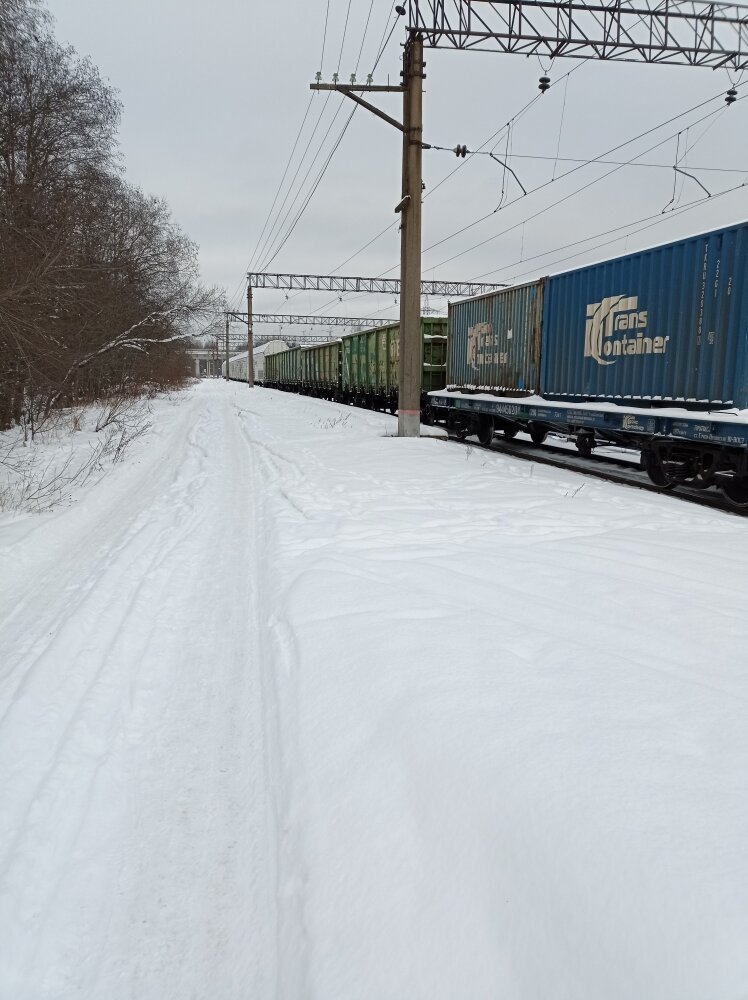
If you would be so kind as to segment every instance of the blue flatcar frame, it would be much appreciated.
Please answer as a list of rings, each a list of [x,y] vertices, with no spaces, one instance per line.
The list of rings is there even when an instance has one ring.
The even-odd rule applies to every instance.
[[[534,423],[565,433],[573,433],[581,429],[599,433],[601,437],[626,438],[645,440],[655,438],[706,443],[721,447],[748,449],[748,422],[729,418],[734,415],[728,411],[698,412],[674,415],[666,411],[611,404],[560,404],[556,402],[497,397],[493,399],[461,393],[438,392],[430,394],[438,419],[450,423],[450,416],[468,420],[477,416],[491,416],[500,424],[513,424],[524,430]]]

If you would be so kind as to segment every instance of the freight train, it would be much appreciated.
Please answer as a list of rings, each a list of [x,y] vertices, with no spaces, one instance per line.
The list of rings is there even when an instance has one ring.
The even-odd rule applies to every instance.
[[[296,347],[266,356],[263,386],[396,413],[397,408],[399,356],[399,323],[394,323],[380,328],[354,333],[324,344],[307,347]],[[430,392],[446,386],[447,318],[423,317],[421,323],[422,392],[421,396],[422,418],[427,421],[430,413]],[[230,359],[229,378],[246,379],[246,361]]]
[[[748,222],[450,304],[448,319],[421,319],[423,354],[422,415],[425,421],[443,423],[450,434],[461,438],[474,434],[486,445],[498,434],[510,439],[522,430],[540,445],[550,431],[572,437],[583,456],[602,443],[636,448],[650,480],[662,490],[684,485],[700,489],[719,487],[736,506],[748,507]],[[291,349],[268,358],[264,385],[396,412],[399,325],[384,328],[351,335],[321,347]]]
[[[587,456],[599,442],[638,448],[650,480],[660,488],[719,486],[734,504],[748,507],[748,223],[743,223],[453,304],[449,308],[449,347],[446,390],[432,395],[433,414],[457,437],[475,434],[486,443],[498,432],[509,438],[524,430],[539,444],[551,430],[575,438],[579,451]]]

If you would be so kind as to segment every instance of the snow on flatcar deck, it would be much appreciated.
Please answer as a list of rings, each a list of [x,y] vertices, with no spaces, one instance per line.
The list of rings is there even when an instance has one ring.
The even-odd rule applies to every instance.
[[[45,515],[0,518],[0,771],[0,996],[21,1000],[80,997],[113,1000],[361,998],[551,1000],[698,1000],[744,996],[748,975],[748,662],[748,523],[678,502],[441,441],[393,439],[394,418],[214,381],[156,406],[157,429],[134,445],[125,462],[68,507]]]

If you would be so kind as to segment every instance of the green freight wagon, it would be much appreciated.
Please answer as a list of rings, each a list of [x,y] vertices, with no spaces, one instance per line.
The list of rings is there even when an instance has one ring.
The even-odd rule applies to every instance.
[[[280,362],[281,356],[286,351],[280,351],[276,354],[273,354],[265,359],[265,378],[264,383],[268,388],[277,389],[280,381]]]
[[[302,380],[302,386],[301,391],[306,394],[332,400],[336,399],[339,393],[340,375],[341,341],[337,340],[328,343],[317,345],[303,349],[301,354]]]
[[[301,390],[302,382],[302,348],[296,347],[275,354],[267,359],[267,364],[265,384],[269,387],[297,392]]]
[[[388,409],[393,413],[397,411],[399,379],[399,322],[385,327],[354,333],[342,338],[340,365],[340,400],[380,410]],[[428,407],[427,393],[446,386],[447,318],[421,317],[422,367],[422,407]]]

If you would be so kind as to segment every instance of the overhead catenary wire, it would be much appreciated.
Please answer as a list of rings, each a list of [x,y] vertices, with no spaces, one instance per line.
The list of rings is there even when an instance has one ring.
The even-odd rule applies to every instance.
[[[563,202],[605,179],[609,176],[672,139],[675,135],[671,135],[626,161],[617,161],[613,170],[608,171],[550,205],[543,208],[504,230],[434,265],[429,265],[429,269],[436,269],[461,257],[535,220]],[[528,197],[546,188],[552,183],[556,184],[587,166],[598,163],[615,152],[636,142],[678,120],[703,108],[710,103],[722,97],[721,92],[656,125],[590,159],[529,191]],[[424,249],[423,254],[443,244],[497,214],[497,209],[485,215],[457,231],[437,241]],[[721,113],[723,109],[718,108],[689,125],[692,128],[712,117]],[[502,211],[524,200],[524,196],[517,198],[503,206]],[[383,277],[395,270],[399,265],[395,265],[378,276]],[[746,100],[744,96],[738,100]]]
[[[534,221],[554,208],[604,180],[621,170],[628,162],[616,166],[597,177],[592,179],[569,194],[566,194],[554,202],[504,230],[489,237],[470,247],[455,254],[433,266],[437,268],[449,263],[474,251],[519,228],[529,222]],[[653,151],[672,139],[671,134],[630,159],[636,159]],[[569,176],[581,168],[575,168],[563,175],[554,182],[547,182],[531,190],[528,194],[533,194],[548,187],[550,183],[556,183],[561,179]],[[441,240],[426,248],[425,252],[443,244],[447,240]],[[698,124],[717,112],[711,112],[694,124]],[[650,134],[654,130],[649,130],[637,138]],[[514,204],[523,199],[516,199],[508,205]],[[590,161],[588,165],[596,162],[597,158]]]
[[[471,282],[479,282],[504,273],[521,264],[538,261],[546,257],[551,257],[560,252],[610,236],[615,233],[623,234],[627,237],[640,233],[704,204],[709,199],[702,197],[680,206],[667,216],[663,216],[661,211],[654,212],[640,218],[603,231],[562,245],[490,270],[470,279]],[[547,271],[559,264],[620,241],[621,234],[611,240],[588,247],[568,256],[543,264],[542,269]],[[745,181],[715,194],[714,199],[733,193],[748,185]],[[538,271],[541,265],[532,269],[518,274],[511,275],[510,283]]]
[[[541,99],[542,95],[537,94],[509,119],[487,137],[478,147],[477,151],[483,150],[506,130],[511,128],[515,124]],[[333,269],[330,273],[335,274],[385,235],[398,227],[400,222],[395,221],[369,239],[366,243]],[[427,190],[424,195],[424,201],[431,196],[456,174],[460,170],[464,168],[467,161],[463,159],[438,182]],[[557,86],[583,67],[585,63],[577,63],[552,86]],[[334,303],[330,301],[319,307],[315,312],[320,312]],[[291,300],[296,297],[291,295]],[[494,150],[498,144],[497,140]]]
[[[511,128],[512,124],[518,122],[540,99],[543,95],[537,94],[529,101],[511,118],[485,140],[478,149],[481,150],[499,136],[506,129]],[[331,273],[338,271],[384,235],[398,226],[397,220],[386,227],[334,269]],[[398,22],[395,18],[385,41],[386,25],[380,43],[379,52],[373,68],[375,71]],[[426,193],[424,200],[430,196],[452,177],[457,171],[465,166],[464,160],[452,170]],[[567,80],[571,75],[583,67],[584,63],[578,63],[558,80],[555,85]],[[317,312],[327,307],[322,306]],[[291,300],[296,297],[292,295]]]
[[[633,138],[619,143],[600,154],[537,186],[529,191],[527,197],[563,180],[586,167],[594,164],[624,148],[699,110],[723,96],[721,93],[707,99],[664,121],[643,131]],[[424,249],[424,254],[485,222],[497,214],[497,208],[489,212],[434,242]],[[695,122],[691,123],[689,127],[698,125],[723,109],[719,108]],[[663,144],[664,140],[637,156],[624,161],[624,165]],[[483,245],[486,240],[449,259],[450,261]],[[502,207],[502,211],[522,200],[525,196],[513,200]],[[598,179],[604,179],[607,174]],[[668,139],[674,138],[671,134]]]
[[[559,131],[559,140],[556,146],[556,158],[549,158],[554,160],[554,177],[551,178],[551,181],[532,189],[529,193],[533,194],[537,191],[541,190],[549,184],[563,179],[578,170],[597,162],[601,165],[607,165],[616,166],[616,170],[606,171],[605,174],[598,178],[596,178],[574,191],[564,197],[561,201],[565,201],[584,191],[589,187],[596,183],[603,181],[609,176],[617,172],[617,169],[620,167],[635,165],[640,166],[634,162],[638,157],[625,161],[610,161],[610,165],[599,157],[597,157],[592,160],[575,160],[567,159],[562,162],[569,162],[579,164],[579,166],[575,166],[573,170],[567,171],[558,178],[555,177],[556,164],[560,161],[559,155],[560,147],[561,135],[563,127],[564,113],[565,108],[562,109],[561,124]],[[517,224],[523,226],[528,223],[531,222],[556,206],[559,202],[555,202],[553,205],[547,206],[528,218]],[[451,239],[465,231],[469,227],[465,227],[457,232],[448,236],[427,248],[423,251],[426,253],[450,239]],[[366,248],[386,233],[390,231],[398,223],[394,223],[393,225],[387,227],[365,244],[362,250]],[[475,247],[472,247],[456,255],[458,257],[463,256],[480,246],[484,245],[485,243],[497,238],[503,234],[497,234],[496,236],[492,237],[488,240],[483,242]],[[689,125],[689,128],[695,127],[700,122],[706,121],[712,115],[708,115],[698,121]],[[482,217],[471,225],[476,225],[488,218],[495,213],[496,209],[494,212]],[[637,155],[642,156],[653,149],[657,148],[662,144],[658,143],[653,146],[649,150]],[[662,124],[656,127],[661,129],[662,127],[681,116],[678,116],[674,119],[669,119],[668,122]],[[516,204],[519,199],[515,199],[504,207],[510,207],[510,205]],[[358,253],[363,251],[358,251],[353,255],[346,259],[349,261],[359,254]],[[645,135],[650,134],[653,130],[649,130],[636,138],[640,138]],[[705,106],[708,102],[704,102],[700,105],[697,105],[696,108]],[[713,119],[707,128],[711,128],[715,123]],[[704,168],[707,169],[721,169],[726,171],[726,168]],[[464,165],[464,163],[459,165],[452,173]],[[658,165],[652,164],[652,167],[659,166],[663,167],[667,165]],[[426,197],[433,192],[433,189],[427,193]],[[621,147],[613,147],[613,151]],[[565,82],[568,84],[568,74]],[[440,184],[445,182],[446,178],[440,182]],[[641,166],[648,166],[645,164],[641,164]],[[456,259],[453,256],[450,260]],[[696,109],[688,109],[692,111]],[[434,265],[437,267],[442,265]],[[394,271],[394,268],[389,269]],[[628,140],[630,143],[632,140]]]

